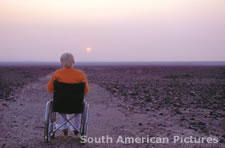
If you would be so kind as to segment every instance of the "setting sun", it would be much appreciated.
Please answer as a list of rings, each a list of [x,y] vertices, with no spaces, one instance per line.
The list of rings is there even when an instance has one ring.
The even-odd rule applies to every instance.
[[[93,50],[90,48],[86,48],[86,52],[89,53]]]

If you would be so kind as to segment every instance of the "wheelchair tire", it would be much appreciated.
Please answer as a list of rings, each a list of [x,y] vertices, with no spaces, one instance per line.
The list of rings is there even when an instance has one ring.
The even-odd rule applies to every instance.
[[[56,119],[56,113],[54,112],[50,112],[51,114],[49,122],[49,133],[50,131],[49,135],[50,133],[50,138],[53,139],[54,139],[55,135],[55,133],[53,131],[54,127],[54,123]]]
[[[44,134],[44,140],[45,142],[49,142],[49,133],[48,135],[49,131],[49,114],[46,121],[45,119],[45,123]]]
[[[85,102],[84,113],[83,111],[82,117],[81,132],[81,136],[87,136],[88,130],[88,114],[89,104],[88,106],[87,102]]]
[[[46,106],[45,117],[45,121],[44,136],[44,140],[45,142],[49,142],[50,138],[51,138],[53,137],[54,139],[54,132],[53,135],[50,135],[51,132],[52,134],[53,128],[53,123],[51,122],[52,110],[52,102],[50,101],[48,102],[47,102]]]

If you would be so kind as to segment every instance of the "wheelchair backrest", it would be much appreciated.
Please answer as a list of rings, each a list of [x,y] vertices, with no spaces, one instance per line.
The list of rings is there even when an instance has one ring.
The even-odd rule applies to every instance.
[[[59,82],[55,80],[54,82],[54,86],[53,105],[53,110],[54,112],[67,113],[67,114],[74,113],[81,113],[83,110],[83,104],[84,94],[85,82],[79,83],[72,83],[74,84],[69,83],[65,83]]]

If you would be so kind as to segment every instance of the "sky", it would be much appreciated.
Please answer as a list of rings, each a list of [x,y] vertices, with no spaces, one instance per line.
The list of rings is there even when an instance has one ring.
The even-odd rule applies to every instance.
[[[62,53],[69,52],[73,54],[76,61],[82,62],[101,61],[113,62],[114,61],[225,61],[225,0],[0,0],[0,61],[34,61],[53,62],[58,61]]]

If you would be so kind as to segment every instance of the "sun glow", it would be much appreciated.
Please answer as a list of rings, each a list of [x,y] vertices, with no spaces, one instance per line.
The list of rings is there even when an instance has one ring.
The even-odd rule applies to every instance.
[[[92,48],[86,48],[86,52],[89,53],[92,51]]]

